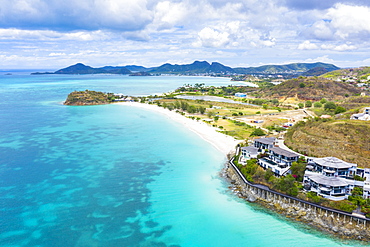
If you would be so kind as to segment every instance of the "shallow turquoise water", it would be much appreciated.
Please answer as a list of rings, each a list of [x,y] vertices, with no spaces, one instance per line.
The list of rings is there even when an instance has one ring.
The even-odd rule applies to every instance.
[[[87,89],[136,95],[145,95],[168,91],[184,84],[204,83],[208,84],[229,85],[230,81],[220,78],[171,77],[79,76],[36,76],[16,75],[11,76],[0,76],[0,233],[0,246],[329,246],[346,245],[295,223],[289,222],[254,205],[246,203],[233,195],[228,189],[228,185],[218,174],[226,160],[217,150],[178,123],[170,121],[161,115],[147,110],[119,105],[76,107],[60,105],[70,91]]]

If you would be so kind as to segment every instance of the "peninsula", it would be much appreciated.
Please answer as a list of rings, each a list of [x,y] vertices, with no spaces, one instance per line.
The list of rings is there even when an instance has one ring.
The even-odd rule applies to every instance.
[[[86,90],[84,91],[75,91],[71,93],[68,95],[66,101],[63,103],[66,105],[75,105],[73,106],[82,105],[95,105],[108,104],[113,102],[116,98],[112,93],[106,93],[94,91]]]

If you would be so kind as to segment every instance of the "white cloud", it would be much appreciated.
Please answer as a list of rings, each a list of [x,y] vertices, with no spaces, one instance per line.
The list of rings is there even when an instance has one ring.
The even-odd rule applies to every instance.
[[[194,44],[195,47],[203,47],[201,46],[208,47],[219,47],[227,45],[229,42],[229,33],[225,32],[221,32],[216,30],[209,27],[204,27],[198,34],[198,39]]]
[[[303,43],[299,44],[298,49],[301,50],[314,50],[319,48],[316,44],[312,43],[309,41],[304,41]]]
[[[340,45],[324,44],[320,46],[321,48],[321,49],[325,50],[342,51],[354,50],[358,48],[357,47],[353,45],[344,44]]]
[[[184,22],[188,16],[191,11],[192,8],[184,3],[183,2],[173,3],[169,1],[162,1],[164,2],[160,2],[155,6],[154,13],[153,25],[159,30],[164,29],[170,29],[177,25],[178,25]]]
[[[97,31],[87,32],[89,31],[81,32],[76,32],[64,33],[55,31],[45,30],[32,30],[10,29],[0,29],[0,39],[15,40],[61,40],[87,41],[98,40],[104,40],[109,38],[109,35],[101,31]]]
[[[370,37],[370,7],[364,6],[358,6],[342,4],[338,3],[333,7],[327,10],[326,14],[324,16],[324,20],[319,20],[314,23],[311,27],[306,30],[306,34],[316,39],[323,40],[358,40],[368,38]]]
[[[51,57],[60,56],[64,56],[67,54],[63,53],[57,53],[53,52],[48,55]]]
[[[303,62],[310,63],[318,62],[329,63],[335,64],[335,60],[334,60],[328,57],[330,56],[327,55],[323,55],[325,56],[321,56],[316,58],[310,59],[312,58],[304,60]]]
[[[345,39],[350,36],[357,35],[361,35],[362,33],[366,33],[367,37],[370,33],[370,7],[362,6],[354,6],[342,4],[336,4],[334,8],[329,9],[327,16],[331,19],[330,26],[335,30],[335,34],[340,38]]]

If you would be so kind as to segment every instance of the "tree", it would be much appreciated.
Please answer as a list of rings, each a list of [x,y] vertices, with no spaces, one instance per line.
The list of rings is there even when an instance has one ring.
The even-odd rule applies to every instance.
[[[275,99],[271,100],[271,102],[273,105],[278,106],[279,104],[279,100],[278,99]]]
[[[207,112],[207,116],[210,118],[216,115],[216,112],[211,110],[210,110],[208,111]]]
[[[262,105],[263,109],[267,110],[268,106],[267,104],[264,104]]]
[[[304,88],[306,86],[305,83],[301,82],[299,85],[300,88]]]
[[[324,104],[328,101],[324,98],[322,98],[320,101],[321,104]]]
[[[195,106],[193,105],[188,105],[186,109],[187,112],[191,114],[197,113],[196,112],[197,110]]]
[[[296,185],[295,184],[295,178],[291,175],[290,174],[286,176],[281,178],[280,179],[276,185],[276,188],[281,191],[286,193],[286,194],[294,196],[298,195],[298,189]]]
[[[262,136],[266,135],[264,131],[260,128],[255,128],[251,134],[249,135],[252,136]]]
[[[334,102],[330,101],[326,102],[324,105],[324,109],[327,110],[335,110],[337,106],[336,105]]]
[[[315,108],[319,108],[322,107],[322,103],[318,102],[315,102],[314,105]]]
[[[293,176],[297,181],[302,182],[303,180],[304,173],[306,168],[306,163],[293,162],[291,167],[290,169]]]
[[[198,107],[198,112],[203,115],[205,112],[206,108],[201,106]]]
[[[335,109],[335,112],[333,113],[338,114],[344,112],[346,112],[346,108],[345,108],[341,106],[337,106]]]
[[[264,177],[266,181],[270,181],[269,180],[271,177],[272,176],[274,175],[273,171],[271,169],[267,169]]]
[[[298,106],[301,110],[304,106],[304,104],[302,103],[298,103]]]
[[[305,102],[305,107],[308,108],[312,107],[312,101],[309,100]]]

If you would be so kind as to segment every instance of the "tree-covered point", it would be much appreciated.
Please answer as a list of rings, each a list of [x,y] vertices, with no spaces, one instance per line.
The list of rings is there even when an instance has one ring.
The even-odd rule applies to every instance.
[[[65,102],[63,103],[66,105],[91,105],[108,104],[113,102],[116,98],[113,93],[106,93],[95,91],[86,90],[84,91],[75,91],[69,94]]]

